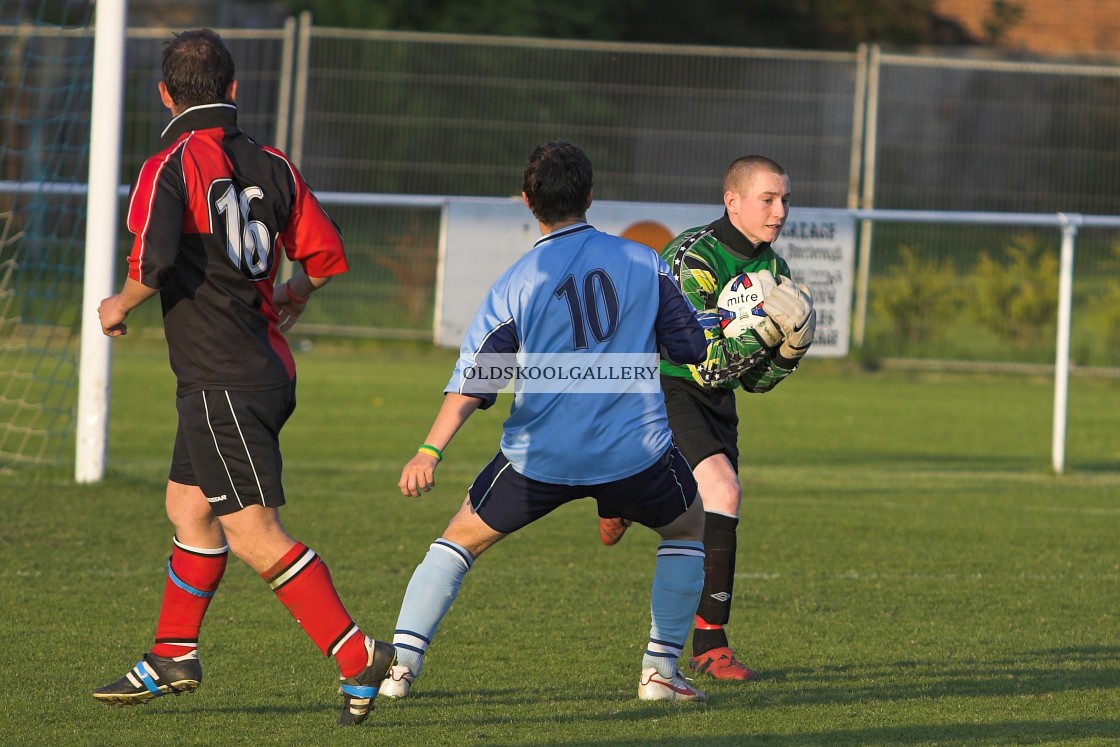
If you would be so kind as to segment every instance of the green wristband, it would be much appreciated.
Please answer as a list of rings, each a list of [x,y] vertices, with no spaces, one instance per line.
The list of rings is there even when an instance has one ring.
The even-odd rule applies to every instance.
[[[427,454],[435,457],[438,461],[442,461],[443,457],[442,451],[436,447],[425,443],[418,448],[418,452]]]

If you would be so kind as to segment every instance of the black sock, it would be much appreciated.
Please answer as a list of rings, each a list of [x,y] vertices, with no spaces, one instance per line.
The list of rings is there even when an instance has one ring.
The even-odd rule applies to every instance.
[[[706,511],[704,536],[705,550],[705,580],[697,615],[708,624],[722,626],[728,623],[733,591],[736,549],[736,530],[738,518]],[[697,626],[693,636],[693,655],[697,656],[711,649],[727,646],[728,642],[723,627],[706,630]]]
[[[719,627],[711,629],[704,629],[697,626],[694,630],[692,644],[694,657],[716,648],[727,647],[728,643],[725,631],[723,627]]]

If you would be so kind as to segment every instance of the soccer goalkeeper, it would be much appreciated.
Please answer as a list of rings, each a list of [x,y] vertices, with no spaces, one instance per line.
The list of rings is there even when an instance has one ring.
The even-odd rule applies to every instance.
[[[705,584],[696,614],[690,669],[723,680],[754,680],[758,675],[735,658],[725,631],[731,611],[741,496],[735,388],[755,393],[770,391],[795,370],[813,341],[816,319],[809,288],[793,283],[788,265],[770,246],[778,237],[789,213],[790,180],[782,167],[768,158],[752,154],[733,161],[723,180],[725,215],[707,226],[688,229],[668,244],[660,253],[702,320],[706,320],[707,360],[697,365],[661,364],[661,381],[674,440],[693,470],[705,512]],[[780,282],[763,303],[768,318],[761,327],[736,338],[724,338],[718,325],[717,300],[722,288],[739,273],[769,271]],[[600,518],[600,537],[606,545],[616,544],[629,524],[623,517]]]

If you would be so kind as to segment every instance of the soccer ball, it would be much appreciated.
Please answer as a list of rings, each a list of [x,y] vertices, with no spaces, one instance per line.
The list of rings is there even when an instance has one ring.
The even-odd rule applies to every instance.
[[[769,271],[743,273],[732,278],[721,291],[717,300],[719,323],[724,337],[737,337],[763,323],[767,318],[762,306],[766,297],[777,284]]]

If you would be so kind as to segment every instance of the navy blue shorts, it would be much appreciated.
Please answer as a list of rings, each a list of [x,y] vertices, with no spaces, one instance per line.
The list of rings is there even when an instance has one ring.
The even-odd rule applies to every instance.
[[[200,487],[215,514],[224,515],[236,512],[249,505],[278,507],[286,503],[281,481],[282,463],[279,445],[279,432],[295,408],[295,382],[282,388],[265,390],[206,390],[177,397],[178,423],[169,477],[171,481]]]
[[[619,480],[593,485],[566,485],[538,481],[518,473],[500,451],[477,476],[468,493],[474,511],[492,529],[507,535],[541,518],[560,506],[577,499],[590,497],[597,501],[599,515],[605,517],[621,517],[654,528],[665,526],[683,514],[696,499],[697,487],[692,472],[679,450],[673,445],[654,464],[638,473]]]

